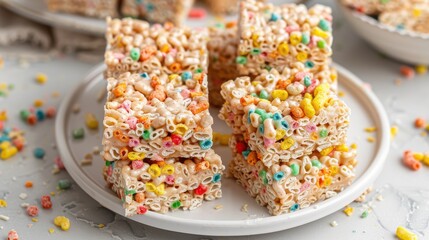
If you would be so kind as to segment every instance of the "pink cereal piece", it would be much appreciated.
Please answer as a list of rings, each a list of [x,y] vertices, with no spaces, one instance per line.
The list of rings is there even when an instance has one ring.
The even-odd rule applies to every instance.
[[[294,129],[300,128],[299,127],[299,123],[297,121],[293,121],[291,124],[291,128]]]
[[[107,170],[107,175],[110,176],[112,175],[113,171],[113,167],[111,166],[109,166]]]
[[[126,120],[126,121],[130,128],[131,129],[133,129],[134,130],[136,126],[137,122],[137,118],[133,117],[131,117]]]
[[[161,162],[164,161],[164,158],[158,155],[159,154],[154,154],[151,159],[153,161]]]
[[[114,53],[113,55],[116,59],[120,59],[120,60],[124,58],[126,56],[124,54],[120,53]]]
[[[51,199],[49,195],[45,195],[41,197],[41,204],[44,209],[50,209],[52,208],[52,204]]]
[[[189,11],[188,16],[190,18],[199,19],[204,18],[207,14],[205,9],[201,8],[193,8]]]
[[[135,169],[140,169],[142,168],[144,164],[142,160],[134,160],[136,161],[132,161],[132,169],[137,170]]]
[[[165,182],[170,185],[173,185],[175,183],[175,179],[173,175],[168,175],[166,178]]]
[[[137,138],[130,138],[128,144],[129,147],[133,147],[132,148],[137,146],[140,142]]]
[[[8,233],[7,240],[19,240],[19,237],[17,233],[14,229],[10,230]]]
[[[54,162],[58,168],[59,169],[63,169],[65,168],[63,163],[60,157],[58,155],[54,160]]]
[[[125,100],[122,104],[122,106],[128,113],[131,109],[131,102],[130,100]]]
[[[163,147],[166,148],[171,148],[173,145],[173,141],[172,143],[171,138],[167,138],[169,139],[164,139],[162,142]]]
[[[319,81],[314,79],[313,78],[311,85],[308,87],[307,87],[306,91],[309,93],[313,93],[315,89],[319,84]]]
[[[182,95],[182,97],[186,99],[190,97],[190,91],[187,89],[183,89],[180,94]]]
[[[0,130],[1,132],[4,128],[4,124],[3,121],[0,121]]]
[[[305,126],[305,128],[307,132],[312,133],[316,131],[316,126],[313,124],[307,124],[309,125]]]
[[[286,32],[290,33],[289,34],[294,31],[299,31],[299,27],[297,26],[289,26],[285,28]]]
[[[138,206],[137,209],[137,214],[141,214],[139,215],[144,214],[147,212],[147,208],[144,206]]]
[[[54,107],[50,107],[46,109],[45,113],[48,118],[52,118],[55,117],[56,113],[56,109]]]
[[[306,190],[310,187],[310,184],[307,182],[305,182],[301,185],[300,189],[300,193]]]
[[[264,146],[267,147],[268,147],[274,144],[275,143],[275,139],[264,138]]]
[[[27,214],[31,217],[36,217],[38,215],[38,211],[39,211],[38,207],[33,205],[29,205],[31,206],[28,206],[26,210]]]
[[[308,74],[306,72],[300,72],[296,73],[295,77],[297,81],[298,80],[300,81]]]

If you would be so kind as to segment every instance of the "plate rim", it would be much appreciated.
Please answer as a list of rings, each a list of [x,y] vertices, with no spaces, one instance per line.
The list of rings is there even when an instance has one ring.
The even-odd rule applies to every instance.
[[[366,89],[363,82],[355,75],[340,65],[333,63],[339,74],[344,76],[349,80],[347,84],[353,89],[359,91],[360,101],[365,100],[371,105],[370,111],[373,112],[374,124],[380,127],[377,132],[377,145],[373,159],[365,171],[349,186],[336,196],[317,203],[309,207],[293,213],[254,219],[232,220],[201,220],[187,219],[148,211],[145,215],[140,216],[126,217],[132,220],[157,228],[184,233],[217,236],[233,236],[252,235],[275,232],[292,228],[320,219],[339,210],[335,205],[345,206],[354,200],[373,183],[382,171],[390,146],[389,121],[386,113],[381,103],[372,91]],[[60,104],[55,122],[55,133],[58,149],[68,173],[84,191],[103,206],[116,213],[124,216],[124,211],[116,196],[107,192],[86,176],[77,174],[81,169],[75,161],[68,161],[73,158],[66,141],[68,135],[66,127],[66,111],[73,103],[74,96],[79,94],[79,89],[89,83],[105,69],[104,63],[94,67],[74,89],[67,94]],[[292,221],[285,227],[278,223],[285,220]],[[319,211],[316,217],[314,211]],[[99,202],[102,198],[105,202]]]

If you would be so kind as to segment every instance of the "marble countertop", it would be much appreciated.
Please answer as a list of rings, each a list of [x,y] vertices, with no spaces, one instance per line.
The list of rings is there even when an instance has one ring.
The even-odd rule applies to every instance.
[[[0,96],[0,111],[7,110],[9,117],[8,126],[16,126],[26,131],[27,145],[24,152],[9,160],[0,162],[0,199],[6,199],[8,206],[0,209],[0,215],[5,215],[11,218],[7,221],[0,220],[0,239],[5,239],[10,228],[16,229],[22,239],[75,239],[79,237],[86,239],[268,239],[333,239],[394,239],[396,227],[400,225],[409,227],[422,238],[429,238],[429,187],[427,183],[429,179],[429,167],[423,166],[420,171],[413,172],[401,164],[402,152],[407,149],[423,152],[428,151],[429,138],[421,135],[421,131],[414,128],[413,124],[415,117],[422,117],[429,120],[429,111],[425,110],[429,102],[425,97],[429,88],[429,74],[417,76],[410,80],[406,80],[399,74],[400,63],[382,56],[360,39],[343,19],[333,1],[321,1],[334,8],[335,29],[334,60],[348,69],[370,85],[385,107],[391,124],[398,126],[398,134],[392,141],[387,162],[382,173],[374,185],[374,190],[367,198],[366,203],[352,203],[355,213],[349,217],[340,211],[314,222],[288,230],[264,235],[237,237],[216,237],[188,235],[166,231],[142,225],[126,219],[102,207],[75,184],[68,191],[58,191],[56,186],[59,179],[72,179],[65,170],[53,175],[53,160],[60,154],[56,151],[53,127],[54,120],[46,120],[33,127],[23,124],[19,118],[19,111],[31,107],[35,99],[42,99],[46,106],[58,106],[62,96],[75,86],[95,64],[82,61],[79,57],[46,52],[29,46],[0,47],[0,55],[5,58],[4,68],[0,70],[0,83],[12,83],[14,87],[7,97]],[[25,203],[36,204],[41,195],[54,193],[52,210],[39,212],[38,222],[32,222],[20,204]],[[53,217],[63,215],[71,219],[72,228],[64,233],[52,224]],[[35,147],[43,147],[47,152],[44,160],[36,160],[31,153]],[[46,84],[42,86],[35,83],[34,78],[38,72],[46,74],[49,78]],[[33,181],[34,185],[30,190],[24,187],[25,181]],[[372,209],[366,218],[361,218],[361,213],[366,209]],[[20,193],[26,193],[27,199],[20,199]],[[330,225],[334,220],[339,224],[335,228]],[[28,56],[36,57],[38,61],[31,61]],[[47,231],[51,228],[55,229],[54,234]]]

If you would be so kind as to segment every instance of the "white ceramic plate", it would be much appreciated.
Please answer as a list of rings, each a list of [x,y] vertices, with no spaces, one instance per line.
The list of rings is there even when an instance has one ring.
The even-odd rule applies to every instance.
[[[347,21],[351,24],[355,31],[365,40],[378,50],[388,56],[401,61],[413,64],[422,64],[429,65],[429,34],[423,34],[415,32],[405,31],[399,31],[393,27],[382,24],[375,19],[364,14],[352,10],[343,5],[340,0],[337,0],[338,5]]]
[[[265,208],[261,207],[232,179],[222,179],[223,199],[208,202],[204,202],[203,206],[193,211],[178,211],[162,214],[151,212],[130,218],[138,222],[162,229],[186,233],[209,235],[245,235],[260,234],[278,231],[298,226],[319,219],[340,209],[355,199],[369,186],[374,182],[383,167],[389,148],[389,125],[384,109],[373,93],[355,76],[345,69],[337,65],[339,75],[340,89],[345,92],[344,100],[352,108],[352,113],[349,142],[357,143],[360,150],[358,154],[359,163],[357,167],[357,177],[354,183],[336,196],[305,209],[279,216],[270,216]],[[124,215],[121,202],[111,190],[106,187],[102,175],[103,160],[98,156],[90,166],[81,166],[80,162],[84,155],[91,152],[94,146],[99,146],[101,142],[102,131],[92,131],[85,129],[86,137],[82,140],[74,140],[71,135],[72,130],[79,127],[85,127],[84,119],[85,113],[93,113],[100,121],[103,117],[103,103],[96,100],[100,92],[105,89],[105,84],[102,74],[105,68],[101,65],[95,68],[62,102],[56,120],[56,137],[58,147],[67,170],[79,186],[103,206],[119,214]],[[210,109],[215,119],[214,131],[228,133],[229,129],[224,122],[216,117],[218,109]],[[214,149],[222,158],[226,166],[231,156],[231,152],[227,146],[218,146]],[[371,135],[377,139],[376,143],[368,143],[366,139],[369,133],[364,132],[363,128],[374,125],[378,130]],[[75,104],[80,105],[81,109],[80,113],[73,113],[72,109]],[[241,212],[242,204],[248,204],[248,212]],[[223,205],[223,209],[219,210],[213,208],[218,205]]]

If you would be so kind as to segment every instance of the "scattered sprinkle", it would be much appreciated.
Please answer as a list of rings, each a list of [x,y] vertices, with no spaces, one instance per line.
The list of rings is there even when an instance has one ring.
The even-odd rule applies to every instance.
[[[395,85],[399,86],[400,85],[402,84],[402,80],[400,79],[396,79],[395,81]]]
[[[396,126],[392,126],[390,129],[391,138],[393,138],[391,139],[395,138],[398,132],[398,127]]]
[[[365,131],[369,133],[374,132],[378,129],[375,127],[367,127],[363,129],[365,130]]]
[[[337,227],[338,225],[338,224],[335,220],[331,222],[330,221],[330,226],[333,227]]]
[[[375,142],[375,138],[373,137],[367,137],[367,141],[371,143]]]
[[[246,212],[247,214],[248,210],[248,204],[246,203],[242,205],[244,206],[241,207],[241,211],[244,212]]]
[[[76,128],[78,129],[74,129],[72,133],[73,138],[76,139],[83,139],[85,135],[85,132],[83,128]]]
[[[206,10],[203,8],[197,8],[195,7],[193,8],[189,11],[188,16],[190,18],[196,19],[200,19],[204,18],[207,14]]]
[[[423,137],[425,137],[429,134],[427,132],[423,131],[419,134]]]
[[[361,215],[361,218],[366,218],[368,215],[368,211],[366,210],[364,210]]]
[[[99,125],[98,121],[94,115],[95,114],[89,113],[85,115],[85,120],[86,126],[90,129],[94,130],[98,129],[98,125]]]
[[[342,211],[348,216],[349,216],[353,215],[354,209],[353,207],[349,206],[348,206]]]
[[[31,221],[34,222],[38,222],[39,221],[38,218],[32,218]]]
[[[346,95],[344,91],[339,90],[338,93],[339,98],[340,97],[344,97]]]
[[[83,166],[91,165],[93,160],[92,154],[89,153],[85,155],[83,159],[82,159],[80,163],[82,167]]]
[[[220,205],[217,205],[213,208],[216,210],[218,210],[223,209],[223,205],[219,204]]]
[[[26,188],[32,188],[33,186],[33,182],[31,181],[26,181],[24,185]]]
[[[41,84],[45,84],[47,80],[47,76],[46,75],[42,73],[39,73],[37,74],[35,79],[37,83]]]
[[[54,224],[59,227],[61,228],[61,230],[65,231],[69,230],[70,226],[70,221],[67,217],[63,216],[57,216],[54,220]]]
[[[26,202],[20,204],[22,205],[19,205],[23,208],[26,208],[31,205],[28,203],[24,203]]]
[[[415,68],[416,72],[421,75],[425,74],[425,72],[426,74],[428,70],[427,66],[423,65],[417,65]]]
[[[105,224],[98,224],[97,227],[100,228],[104,228],[105,226]]]
[[[70,188],[72,184],[70,180],[66,179],[62,179],[58,181],[58,185],[59,189],[64,190],[68,189]]]
[[[1,220],[7,221],[11,218],[5,215],[0,215],[0,220]]]
[[[34,157],[38,159],[43,159],[45,155],[46,152],[45,151],[43,148],[37,147],[39,148],[35,148],[33,152]]]
[[[25,193],[20,193],[19,196],[19,198],[23,200],[27,199],[28,195]]]
[[[49,228],[48,231],[51,235],[52,234],[55,232],[55,229],[51,228]]]
[[[40,99],[38,99],[34,101],[33,106],[38,108],[43,106],[44,105],[44,101]]]
[[[417,118],[416,118],[414,122],[414,126],[417,128],[424,128],[426,126],[426,122],[423,118],[419,117]]]

